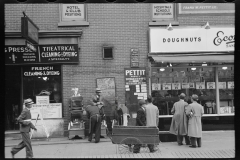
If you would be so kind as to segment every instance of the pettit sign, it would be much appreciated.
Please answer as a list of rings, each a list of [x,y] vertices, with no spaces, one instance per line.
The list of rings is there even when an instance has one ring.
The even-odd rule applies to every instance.
[[[210,29],[198,28],[180,28],[174,27],[172,31],[169,31],[164,28],[150,28],[149,35],[150,33],[150,53],[184,52],[215,52],[234,51],[235,37],[235,28],[231,27],[219,28],[215,28],[211,27]]]

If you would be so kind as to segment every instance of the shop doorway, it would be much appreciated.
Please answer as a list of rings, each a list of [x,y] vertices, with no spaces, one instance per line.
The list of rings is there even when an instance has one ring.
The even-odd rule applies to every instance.
[[[5,69],[5,130],[19,130],[19,125],[16,120],[16,119],[19,115],[21,112],[21,71],[21,67],[17,66],[6,66]]]

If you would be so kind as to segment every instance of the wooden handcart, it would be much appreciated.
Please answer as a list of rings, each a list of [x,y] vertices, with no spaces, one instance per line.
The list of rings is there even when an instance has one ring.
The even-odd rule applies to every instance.
[[[153,144],[155,148],[156,152],[158,152],[160,151],[158,146],[160,142],[159,137],[159,130],[157,127],[137,126],[119,126],[115,125],[117,126],[113,126],[111,139],[113,144],[116,144],[116,150],[118,154],[128,154],[133,153],[133,148],[135,144],[141,144],[141,147],[140,152],[150,152],[147,146],[147,144]]]

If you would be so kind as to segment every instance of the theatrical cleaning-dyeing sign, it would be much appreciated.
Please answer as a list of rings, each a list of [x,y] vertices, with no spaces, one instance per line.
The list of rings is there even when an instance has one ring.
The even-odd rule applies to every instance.
[[[40,55],[41,63],[47,63],[52,62],[50,63],[59,62],[77,62],[79,61],[78,48],[77,43],[76,45],[72,45],[67,44],[63,45],[49,45],[39,46],[40,50]]]
[[[79,58],[78,45],[76,44],[54,44],[52,45],[39,45],[39,46],[36,52],[33,51],[26,46],[24,45],[14,45],[16,46],[10,45],[6,45],[5,48],[5,64],[7,65],[34,64],[61,63],[65,64],[66,63],[77,63],[79,62]]]

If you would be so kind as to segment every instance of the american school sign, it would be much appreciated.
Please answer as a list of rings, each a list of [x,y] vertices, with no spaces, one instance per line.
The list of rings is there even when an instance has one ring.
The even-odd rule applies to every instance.
[[[235,28],[233,27],[215,28],[211,27],[210,29],[206,29],[198,27],[199,28],[183,28],[173,27],[173,31],[169,31],[165,28],[149,28],[149,38],[150,48],[149,53],[170,53],[177,52],[175,53],[186,52],[223,52],[234,51],[235,37]]]

